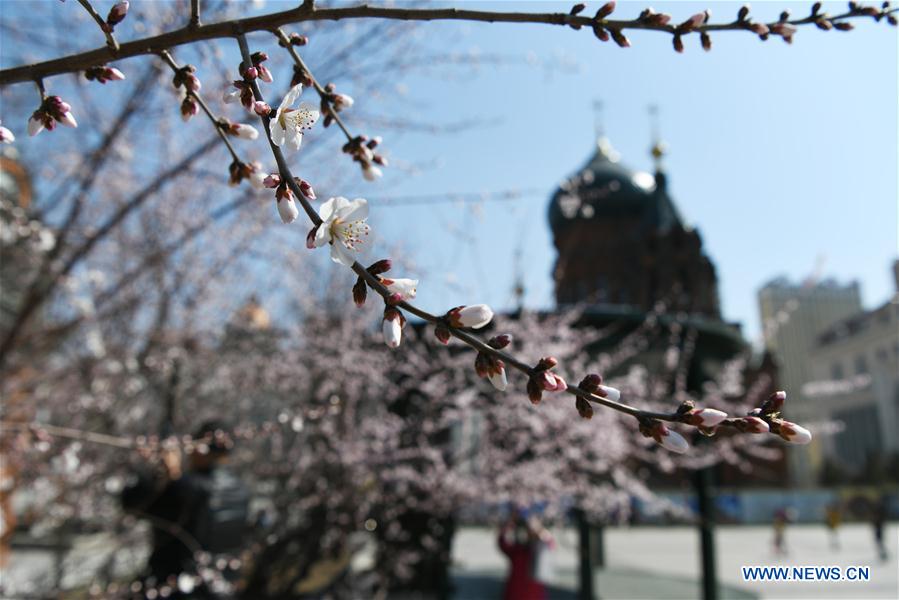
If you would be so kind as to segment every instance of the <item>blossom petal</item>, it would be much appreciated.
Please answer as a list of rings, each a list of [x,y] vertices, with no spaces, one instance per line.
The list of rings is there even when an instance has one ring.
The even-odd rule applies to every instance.
[[[280,147],[284,145],[285,141],[285,130],[278,124],[277,120],[271,120],[270,136],[272,141],[275,145]]]
[[[336,212],[336,217],[346,222],[350,222],[354,221],[368,219],[369,211],[367,200],[359,198],[347,202]]]
[[[303,134],[294,130],[290,130],[288,133],[288,141],[290,146],[296,151],[300,149],[302,142],[303,138]]]
[[[332,238],[329,227],[325,223],[316,229],[315,237],[313,243],[315,247],[320,247],[330,242]]]
[[[331,257],[333,261],[343,264],[351,268],[355,260],[349,249],[340,242],[332,242],[331,247]]]
[[[279,107],[279,111],[284,108],[292,106],[295,102],[302,92],[303,87],[302,84],[297,84],[290,89],[284,97]]]
[[[323,221],[328,222],[335,213],[340,201],[346,201],[346,199],[342,197],[332,197],[323,203],[319,210],[319,215]]]
[[[44,129],[43,123],[39,119],[31,118],[28,121],[28,125],[27,129],[30,136],[34,136]]]
[[[321,112],[312,105],[307,103],[302,103],[297,111],[294,112],[291,117],[299,128],[304,129],[311,129],[321,116]]]

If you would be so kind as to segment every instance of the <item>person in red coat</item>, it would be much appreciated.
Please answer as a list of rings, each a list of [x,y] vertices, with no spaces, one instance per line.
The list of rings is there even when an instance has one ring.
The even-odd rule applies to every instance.
[[[527,520],[521,511],[516,511],[502,527],[498,537],[499,548],[510,559],[510,568],[504,591],[504,600],[546,600],[546,587],[537,577],[541,553],[552,544],[550,533],[541,527],[535,519]]]

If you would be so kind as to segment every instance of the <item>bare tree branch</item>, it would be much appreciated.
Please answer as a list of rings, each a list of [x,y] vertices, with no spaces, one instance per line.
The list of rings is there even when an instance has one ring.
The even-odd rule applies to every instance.
[[[451,8],[441,9],[413,9],[362,5],[343,8],[314,8],[311,3],[304,3],[300,7],[247,19],[235,19],[208,25],[187,26],[170,32],[122,44],[117,54],[107,47],[43,62],[0,70],[0,85],[23,82],[84,69],[109,62],[134,56],[156,54],[176,46],[207,40],[233,37],[236,32],[272,31],[284,25],[310,21],[334,21],[348,19],[376,18],[409,21],[431,21],[444,20],[495,23],[523,23],[565,26],[577,29],[597,26],[614,34],[629,29],[658,31],[675,35],[731,30],[757,33],[764,26],[764,31],[776,31],[777,27],[815,24],[825,28],[824,22],[839,29],[844,25],[851,28],[847,20],[855,18],[892,16],[899,8],[881,10],[859,7],[833,17],[815,12],[804,18],[755,24],[745,19],[720,24],[703,23],[684,30],[684,24],[673,25],[646,18],[619,20],[591,17],[561,12],[553,13],[533,13],[471,10]]]

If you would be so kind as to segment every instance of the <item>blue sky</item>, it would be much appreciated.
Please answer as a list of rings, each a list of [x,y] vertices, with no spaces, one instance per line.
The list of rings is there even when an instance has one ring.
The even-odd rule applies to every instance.
[[[627,166],[651,171],[648,104],[660,106],[662,134],[671,151],[665,162],[671,191],[685,219],[700,229],[706,249],[717,266],[725,318],[742,322],[748,338],[755,339],[759,331],[755,294],[759,287],[778,274],[802,280],[819,266],[824,277],[861,281],[865,304],[881,303],[893,290],[889,267],[897,249],[897,29],[865,20],[849,33],[802,28],[791,45],[734,31],[715,34],[713,52],[704,53],[690,37],[684,55],[673,53],[669,36],[643,32],[631,33],[632,49],[599,43],[589,32],[545,26],[433,23],[421,28],[442,42],[455,40],[449,51],[504,56],[519,62],[498,67],[487,65],[466,77],[416,76],[403,78],[412,99],[402,108],[409,119],[440,124],[478,119],[484,124],[451,135],[391,134],[386,145],[394,162],[431,165],[412,177],[393,167],[377,186],[356,185],[359,193],[370,197],[509,190],[531,191],[519,200],[386,208],[374,201],[371,222],[387,245],[397,243],[417,265],[420,304],[429,309],[485,301],[499,308],[511,307],[516,249],[521,249],[527,306],[552,307],[551,269],[555,256],[546,219],[547,200],[555,185],[589,158],[594,142],[593,100],[603,100],[605,130]],[[662,2],[654,6],[679,20],[710,6],[714,20],[733,19],[739,3]],[[772,21],[784,7],[804,15],[812,3],[755,3],[753,15]],[[625,18],[637,14],[646,4],[624,2],[616,12]],[[527,10],[559,9],[560,4],[523,3]],[[831,14],[843,11],[846,3],[824,4]],[[464,3],[503,10],[506,3]],[[545,64],[560,66],[554,74]]]

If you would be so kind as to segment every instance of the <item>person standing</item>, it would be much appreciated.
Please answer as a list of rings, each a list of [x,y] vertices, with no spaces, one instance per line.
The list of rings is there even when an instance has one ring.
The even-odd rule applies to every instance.
[[[161,468],[154,473],[139,472],[136,482],[123,490],[121,500],[125,510],[150,521],[153,535],[152,550],[141,585],[144,595],[149,589],[166,587],[186,593],[181,597],[227,598],[227,593],[213,593],[203,586],[196,586],[197,558],[202,552],[210,555],[210,565],[227,565],[220,570],[219,587],[227,590],[229,581],[237,577],[235,559],[246,544],[249,498],[249,491],[242,481],[227,468],[227,461],[232,443],[223,425],[215,420],[203,424],[194,435],[194,451],[189,454],[189,471],[183,472],[181,452],[177,449],[164,449],[161,454]]]
[[[503,600],[546,600],[546,589],[540,577],[545,569],[541,569],[541,560],[545,560],[544,552],[552,547],[552,536],[534,518],[528,519],[523,510],[516,510],[502,527],[498,537],[498,545],[501,551],[509,557],[510,567],[504,590]]]

